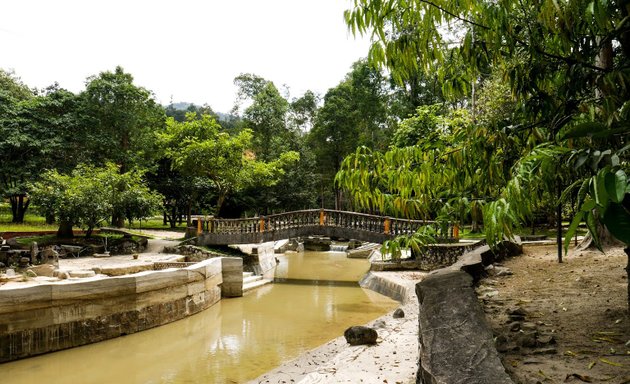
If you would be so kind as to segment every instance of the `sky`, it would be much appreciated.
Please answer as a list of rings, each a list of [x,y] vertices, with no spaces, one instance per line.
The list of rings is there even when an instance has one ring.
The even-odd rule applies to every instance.
[[[352,36],[343,20],[343,11],[353,6],[350,0],[21,0],[4,2],[0,16],[0,68],[13,71],[30,87],[43,88],[57,82],[61,87],[77,93],[84,89],[86,78],[104,71],[112,71],[119,65],[134,76],[134,83],[154,92],[157,101],[165,105],[171,102],[192,102],[199,105],[207,103],[217,112],[228,112],[234,104],[236,93],[232,80],[241,73],[252,73],[272,81],[284,95],[284,85],[288,86],[290,98],[299,97],[309,88],[323,96],[327,90],[339,83],[355,61],[367,55],[369,39]]]

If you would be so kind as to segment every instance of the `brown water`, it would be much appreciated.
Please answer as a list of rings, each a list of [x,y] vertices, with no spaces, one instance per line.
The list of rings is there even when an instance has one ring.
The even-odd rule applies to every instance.
[[[147,383],[241,383],[254,378],[307,350],[311,349],[341,335],[348,326],[367,323],[394,308],[398,303],[379,294],[340,281],[357,281],[368,269],[367,261],[347,259],[344,253],[328,252],[324,253],[308,252],[280,255],[277,276],[294,282],[268,285],[247,293],[241,298],[223,300],[200,314],[154,329],[94,344],[0,365],[0,380],[1,384],[18,383]]]

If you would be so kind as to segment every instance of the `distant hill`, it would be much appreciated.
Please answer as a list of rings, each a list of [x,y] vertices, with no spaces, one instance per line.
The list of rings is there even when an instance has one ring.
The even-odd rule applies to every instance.
[[[193,103],[183,102],[179,102],[170,104],[174,109],[179,110],[184,110],[188,109],[189,106],[194,105]],[[165,107],[167,107],[166,105]]]
[[[195,103],[185,102],[177,102],[164,106],[165,108],[170,107],[177,111],[187,111],[190,106],[194,106],[197,110],[202,107],[194,104]],[[213,111],[217,116],[218,120],[227,121],[233,120],[237,118],[237,116],[234,116],[228,113],[219,112]]]

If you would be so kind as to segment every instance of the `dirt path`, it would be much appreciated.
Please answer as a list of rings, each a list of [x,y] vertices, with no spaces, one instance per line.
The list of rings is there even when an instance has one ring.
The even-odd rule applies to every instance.
[[[532,246],[525,248],[525,254],[505,261],[502,265],[510,270],[495,269],[492,276],[483,280],[478,290],[495,335],[504,365],[516,383],[561,383],[565,382],[630,383],[630,322],[627,310],[627,277],[624,268],[628,259],[621,248],[609,249],[605,255],[595,250],[568,256],[562,264],[557,263],[555,246]]]

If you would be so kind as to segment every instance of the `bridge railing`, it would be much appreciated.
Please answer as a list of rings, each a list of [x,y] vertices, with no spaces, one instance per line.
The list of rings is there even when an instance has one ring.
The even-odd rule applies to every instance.
[[[439,229],[438,224],[434,221],[400,219],[396,218],[345,211],[341,211],[322,209],[314,209],[282,213],[259,217],[235,219],[212,218],[204,225],[204,229],[211,233],[232,234],[259,233],[311,226],[331,226],[383,234],[394,236],[412,234],[424,225],[432,225]],[[439,237],[444,238],[452,237],[452,232],[442,233],[438,230]]]

